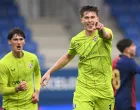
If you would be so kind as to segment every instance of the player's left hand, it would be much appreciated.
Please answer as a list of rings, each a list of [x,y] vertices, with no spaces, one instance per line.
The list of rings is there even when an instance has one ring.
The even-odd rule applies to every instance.
[[[39,92],[37,90],[32,96],[32,103],[36,104],[39,100]]]
[[[96,24],[96,29],[100,31],[101,30],[105,27],[104,26],[102,23],[99,22],[96,22],[95,26]]]

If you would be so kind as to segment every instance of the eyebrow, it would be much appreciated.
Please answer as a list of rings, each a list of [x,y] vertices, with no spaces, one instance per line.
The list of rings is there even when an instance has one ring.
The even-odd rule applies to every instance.
[[[22,38],[12,38],[15,39],[25,39],[21,37]]]

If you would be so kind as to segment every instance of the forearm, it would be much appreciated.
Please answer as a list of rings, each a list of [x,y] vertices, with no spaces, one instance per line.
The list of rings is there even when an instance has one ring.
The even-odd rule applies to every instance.
[[[40,93],[40,90],[35,90],[35,94],[36,92],[39,96]]]
[[[62,68],[70,62],[73,58],[74,57],[67,55],[69,54],[67,54],[63,55],[52,67],[48,70],[51,74],[52,73]]]
[[[2,85],[0,85],[0,92],[3,96],[7,95],[11,95],[15,93],[16,93],[15,88],[16,87],[6,87]]]
[[[106,38],[104,39],[110,40],[112,37],[111,33],[107,32],[104,27],[103,29],[99,30],[99,34],[101,38]]]

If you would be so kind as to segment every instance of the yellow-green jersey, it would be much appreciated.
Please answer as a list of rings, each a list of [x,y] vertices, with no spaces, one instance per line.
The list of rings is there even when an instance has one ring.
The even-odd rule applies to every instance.
[[[112,68],[111,59],[112,41],[113,35],[111,29],[107,28],[104,28],[106,32],[110,33],[112,37],[108,40],[104,38],[104,37],[100,35],[98,30],[97,30],[90,36],[86,36],[85,31],[86,30],[84,30],[71,39],[70,47],[68,51],[68,54],[73,55],[73,56],[77,54],[79,57],[78,67],[78,71],[77,84],[76,89],[81,86],[86,88],[87,90],[89,87],[90,91],[92,88],[92,94],[95,96],[102,98],[113,97],[113,91],[111,82],[112,76]],[[81,90],[80,92],[82,92]]]
[[[38,110],[38,105],[32,103],[32,95],[34,94],[35,90],[39,90],[40,92],[40,83],[41,77],[40,68],[37,56],[36,55],[26,51],[23,51],[24,55],[22,58],[15,58],[11,52],[4,56],[0,61],[0,93],[2,94],[3,98],[3,108],[7,110]],[[15,90],[15,87],[19,85],[21,81],[26,81],[27,83],[27,90],[25,91],[19,91],[18,94]]]

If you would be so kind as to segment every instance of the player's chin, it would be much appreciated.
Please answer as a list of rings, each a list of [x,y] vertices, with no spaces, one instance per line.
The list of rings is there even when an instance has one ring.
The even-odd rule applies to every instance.
[[[16,49],[15,52],[22,52],[22,49]]]
[[[89,32],[91,32],[95,30],[94,28],[87,28],[86,30]]]
[[[136,55],[135,53],[130,56],[134,57],[136,56]]]

